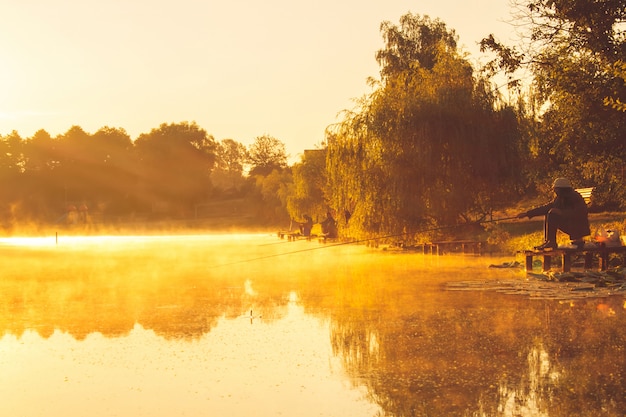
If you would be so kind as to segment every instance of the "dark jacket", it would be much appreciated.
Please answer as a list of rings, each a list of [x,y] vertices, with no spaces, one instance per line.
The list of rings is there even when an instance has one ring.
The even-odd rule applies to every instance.
[[[588,216],[588,209],[585,200],[577,191],[572,188],[563,189],[562,195],[557,195],[551,203],[538,207],[527,212],[529,218],[542,215],[546,215],[552,207],[562,210],[562,217],[565,224],[563,225],[572,238],[577,239],[591,234]]]

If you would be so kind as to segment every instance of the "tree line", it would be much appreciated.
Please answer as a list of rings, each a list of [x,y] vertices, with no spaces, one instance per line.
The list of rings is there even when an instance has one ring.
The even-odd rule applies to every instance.
[[[82,210],[88,210],[91,216],[102,222],[133,218],[139,216],[157,219],[165,217],[182,219],[194,217],[194,207],[210,200],[258,195],[255,177],[263,177],[287,167],[287,157],[284,144],[271,136],[259,136],[249,148],[232,139],[216,140],[194,122],[183,122],[162,125],[132,140],[123,128],[104,127],[91,135],[78,126],[73,126],[68,131],[53,138],[43,128],[28,138],[21,138],[17,132],[0,137],[0,206],[2,210],[2,225],[9,230],[27,224],[73,223],[80,219]],[[257,187],[263,188],[262,180]]]
[[[279,225],[308,214],[318,221],[330,211],[335,217],[343,234],[355,237],[397,233],[414,234],[426,228],[484,220],[495,211],[514,206],[530,195],[549,195],[553,177],[566,175],[576,186],[595,186],[593,206],[595,210],[624,210],[626,206],[624,179],[626,104],[624,23],[626,0],[520,0],[515,4],[518,24],[528,31],[522,43],[509,47],[488,34],[479,44],[491,60],[477,69],[457,46],[458,36],[440,20],[407,12],[397,23],[383,22],[380,28],[385,46],[375,54],[381,74],[368,80],[372,91],[357,100],[354,108],[344,111],[339,122],[328,127],[321,148],[305,151],[300,161],[288,167],[284,144],[271,136],[259,136],[249,148],[229,138],[219,142],[194,123],[164,124],[132,142],[123,129],[104,128],[91,135],[76,127],[53,139],[43,130],[24,140],[16,132],[2,138],[0,156],[1,200],[5,218],[41,221],[59,213],[68,202],[87,201],[109,216],[152,211],[160,204],[182,217],[189,217],[197,205],[225,198],[243,198],[262,222]]]

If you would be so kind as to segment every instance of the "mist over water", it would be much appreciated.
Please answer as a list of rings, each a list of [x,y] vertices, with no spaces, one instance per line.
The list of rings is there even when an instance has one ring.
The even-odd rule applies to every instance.
[[[623,296],[570,301],[538,300],[486,291],[446,291],[446,282],[470,280],[524,279],[523,270],[489,269],[487,265],[504,261],[487,257],[435,256],[385,251],[358,245],[325,246],[315,241],[286,242],[264,234],[226,234],[222,235],[49,237],[0,240],[3,261],[0,271],[0,415],[39,416],[174,416],[178,415],[269,416],[400,416],[411,415],[514,416],[625,415],[624,387],[625,303]]]

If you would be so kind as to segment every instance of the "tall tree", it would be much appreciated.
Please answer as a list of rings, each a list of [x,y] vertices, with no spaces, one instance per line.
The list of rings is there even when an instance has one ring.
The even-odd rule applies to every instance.
[[[215,168],[211,174],[211,179],[213,186],[222,191],[236,192],[240,190],[244,183],[244,167],[248,158],[247,148],[242,144],[232,139],[224,139],[218,143],[216,151],[216,161]]]
[[[0,136],[0,170],[6,172],[12,172],[17,173],[23,171],[25,163],[24,151],[23,146],[24,141],[23,140],[17,131],[13,131],[8,135],[4,137]]]
[[[25,163],[25,170],[28,172],[46,172],[51,171],[59,164],[55,141],[46,130],[40,129],[31,137],[26,140],[25,147],[26,158]]]
[[[248,162],[251,166],[248,178],[250,186],[247,197],[256,204],[257,216],[268,222],[279,222],[284,224],[289,218],[287,211],[287,197],[292,194],[292,176],[290,171],[287,167],[287,156],[284,143],[269,135],[264,135],[256,138],[254,142],[248,147]]]
[[[59,141],[52,138],[46,130],[38,130],[33,136],[27,139],[24,144],[25,154],[25,169],[20,181],[22,189],[22,199],[23,205],[21,213],[25,218],[43,220],[54,220],[65,212],[65,190],[63,182],[59,177],[60,156],[58,149]]]
[[[269,175],[274,169],[284,169],[287,165],[287,157],[285,144],[272,136],[264,135],[256,138],[254,142],[249,146],[248,151],[249,161],[251,165],[250,176],[261,175]]]
[[[536,165],[541,166],[541,175],[568,175],[575,183],[596,186],[594,203],[613,208],[626,204],[623,169],[626,156],[626,142],[625,138],[626,116],[619,104],[626,96],[626,86],[621,68],[626,59],[626,40],[624,26],[626,15],[626,2],[619,0],[520,0],[516,3],[517,21],[529,28],[523,43],[513,47],[503,45],[490,36],[482,41],[483,48],[495,51],[498,58],[495,67],[511,72],[521,68],[529,69],[533,76],[534,97],[536,108],[544,109],[538,115],[539,125],[536,138],[529,143],[536,151]]]
[[[2,215],[2,220],[0,220],[0,226],[5,222],[8,227],[14,215],[12,207],[20,199],[21,193],[21,188],[20,177],[23,170],[24,161],[23,150],[23,141],[17,131],[14,131],[6,136],[0,136],[0,184],[3,184],[0,188],[0,215]]]
[[[140,185],[139,196],[148,204],[159,202],[167,203],[175,207],[190,209],[193,204],[206,199],[210,189],[210,174],[215,162],[216,143],[213,137],[209,135],[195,123],[183,122],[176,124],[162,124],[158,129],[152,129],[150,133],[140,135],[135,142],[138,161],[138,172],[140,176]]]
[[[293,192],[292,176],[289,169],[276,169],[267,175],[257,175],[251,178],[254,183],[254,187],[248,197],[255,208],[257,218],[263,220],[269,224],[286,224],[289,220],[289,216],[287,210],[287,199]]]
[[[408,13],[399,18],[399,26],[387,21],[383,22],[380,29],[386,45],[385,49],[379,50],[376,54],[376,59],[381,67],[381,75],[385,80],[389,80],[409,70],[417,64],[427,70],[432,70],[438,60],[442,48],[449,53],[455,53],[457,48],[457,37],[454,30],[447,28],[444,22],[438,19],[432,20],[427,16],[421,16]]]
[[[463,218],[467,221],[483,217],[499,203],[498,199],[507,195],[508,186],[516,180],[518,134],[516,119],[508,109],[494,109],[494,99],[486,81],[475,78],[470,63],[456,51],[456,36],[439,20],[408,14],[400,19],[400,28],[385,21],[380,27],[387,45],[378,54],[382,78],[371,95],[362,99],[354,112],[348,113],[342,123],[330,130],[327,140],[329,149],[329,176],[333,191],[333,205],[338,211],[347,210],[352,213],[351,222],[356,229],[365,233],[412,232],[431,224],[453,224]]]
[[[133,157],[133,144],[129,136],[124,129],[105,126],[92,135],[93,183],[97,190],[97,194],[92,202],[99,205],[104,214],[119,213],[125,209],[129,209],[128,204],[132,203],[132,196],[137,179],[135,164]]]

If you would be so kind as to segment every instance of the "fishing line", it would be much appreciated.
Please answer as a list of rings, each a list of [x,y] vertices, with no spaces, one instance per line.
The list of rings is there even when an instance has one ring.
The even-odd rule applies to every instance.
[[[335,243],[326,244],[319,246],[302,249],[257,257],[216,265],[212,267],[232,266],[233,265],[284,256],[294,254],[341,246],[366,242],[375,240],[408,235],[405,231],[404,233],[393,234],[368,238]],[[413,232],[413,234],[430,232],[474,224],[490,223],[507,220],[516,219],[517,215],[511,217],[501,218],[470,223],[451,225],[436,227]],[[286,242],[277,242],[280,243],[288,243]]]

